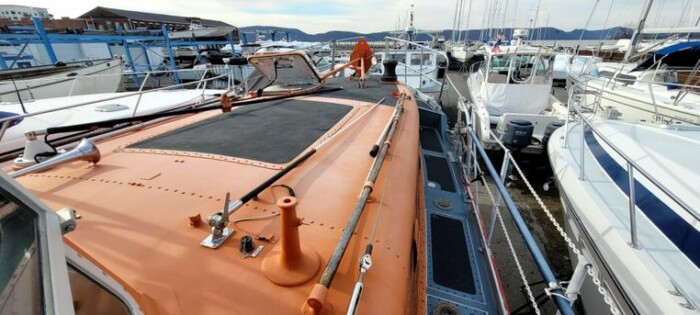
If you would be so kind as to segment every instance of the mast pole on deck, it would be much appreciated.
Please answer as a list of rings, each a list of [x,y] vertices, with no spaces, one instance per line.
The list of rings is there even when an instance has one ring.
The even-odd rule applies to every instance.
[[[634,54],[637,45],[640,39],[645,23],[647,17],[653,2],[653,0],[646,0],[645,6],[640,17],[638,26],[633,35],[631,40],[627,51],[623,59],[623,62],[628,62],[630,57]]]

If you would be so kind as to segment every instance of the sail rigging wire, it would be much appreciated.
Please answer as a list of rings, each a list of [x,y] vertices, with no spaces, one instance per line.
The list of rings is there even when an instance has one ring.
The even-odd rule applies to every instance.
[[[612,11],[615,0],[612,0],[605,20],[603,25],[603,29],[604,31],[607,27],[607,24]],[[600,39],[598,40],[602,41],[603,39],[607,34],[607,32],[603,31],[601,33]]]
[[[599,4],[600,0],[596,0],[596,1],[585,25],[581,32],[581,33],[577,42],[576,49],[573,55],[578,55],[580,48],[582,40],[584,34],[586,29],[587,29],[598,4]]]

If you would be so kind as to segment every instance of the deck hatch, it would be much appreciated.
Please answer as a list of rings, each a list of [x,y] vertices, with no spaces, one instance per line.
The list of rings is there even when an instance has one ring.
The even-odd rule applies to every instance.
[[[433,279],[437,284],[451,289],[470,294],[476,294],[476,288],[473,276],[471,263],[469,258],[467,245],[463,226],[461,221],[434,214],[430,214],[430,221],[433,275]]]
[[[437,152],[441,152],[443,151],[437,134],[435,130],[431,128],[426,128],[424,127],[420,129],[420,140],[421,146],[424,150],[428,150]]]
[[[291,99],[286,99],[245,106],[194,124],[130,145],[129,148],[185,151],[214,154],[280,164],[287,163],[306,149],[340,121],[352,108],[351,106]]]
[[[439,184],[442,190],[450,192],[456,192],[454,183],[450,169],[448,163],[446,159],[441,157],[437,157],[429,155],[425,155],[425,162],[429,181]]]

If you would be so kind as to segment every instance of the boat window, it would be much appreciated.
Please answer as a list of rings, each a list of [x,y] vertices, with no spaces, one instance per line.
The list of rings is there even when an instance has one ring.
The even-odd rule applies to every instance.
[[[431,65],[432,63],[432,56],[429,54],[412,54],[411,57],[411,63],[410,65],[414,66],[427,65]]]
[[[69,264],[68,265],[68,271],[69,279],[75,312],[76,315],[103,314],[125,315],[130,313],[127,306],[111,292]]]
[[[38,219],[36,213],[17,204],[0,195],[0,313],[37,314],[41,312],[42,308],[41,276],[38,249],[37,223]]]
[[[488,83],[524,83],[545,84],[550,81],[551,71],[550,61],[538,56],[524,55],[498,55],[492,57],[489,73]]]
[[[405,64],[406,60],[406,55],[403,53],[399,53],[401,54],[389,54],[387,58],[387,59],[391,60],[395,60],[399,63],[401,63]]]

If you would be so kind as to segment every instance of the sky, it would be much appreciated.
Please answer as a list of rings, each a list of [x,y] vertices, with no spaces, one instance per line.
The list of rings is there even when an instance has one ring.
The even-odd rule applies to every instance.
[[[616,26],[635,26],[643,9],[644,0],[597,0],[597,6],[595,0],[103,0],[18,0],[12,1],[0,0],[0,4],[17,4],[46,8],[57,18],[65,16],[74,18],[98,6],[122,9],[220,20],[239,27],[257,25],[297,28],[311,34],[321,33],[334,30],[352,31],[366,33],[405,28],[410,5],[415,4],[414,24],[418,29],[431,30],[450,29],[454,26],[456,6],[459,1],[464,1],[463,21],[467,21],[470,29],[481,28],[489,25],[488,12],[494,12],[491,25],[509,27],[550,26],[568,31],[584,27],[595,6],[595,10],[589,23],[588,29],[599,29]],[[694,25],[700,16],[700,0],[655,0],[647,20],[647,27],[689,26]],[[465,29],[466,22],[462,22],[460,29]],[[486,6],[495,6],[497,10],[491,10]]]

